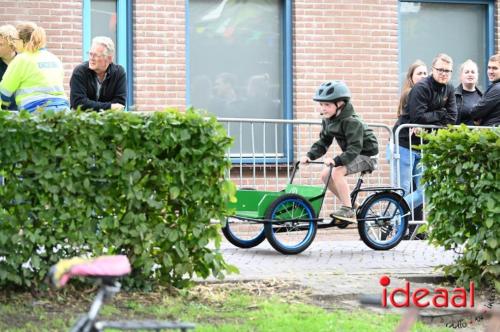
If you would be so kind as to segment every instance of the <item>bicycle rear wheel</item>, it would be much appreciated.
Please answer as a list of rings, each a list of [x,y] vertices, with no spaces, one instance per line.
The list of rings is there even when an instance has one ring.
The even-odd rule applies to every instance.
[[[279,252],[285,254],[297,254],[308,248],[314,239],[317,231],[317,227],[315,211],[309,202],[300,195],[292,194],[286,194],[275,200],[269,207],[266,213],[266,219],[273,220],[276,222],[265,223],[265,231],[266,237],[271,245]]]
[[[380,192],[368,198],[359,211],[357,218],[358,220],[358,232],[363,242],[369,247],[375,250],[387,250],[395,247],[403,238],[407,229],[409,216],[407,214],[407,207],[401,203],[403,199],[400,195],[392,192]]]
[[[264,224],[240,219],[235,217],[227,217],[226,220],[226,225],[222,229],[223,234],[228,241],[237,247],[246,249],[254,247],[258,245],[264,241],[265,237]]]

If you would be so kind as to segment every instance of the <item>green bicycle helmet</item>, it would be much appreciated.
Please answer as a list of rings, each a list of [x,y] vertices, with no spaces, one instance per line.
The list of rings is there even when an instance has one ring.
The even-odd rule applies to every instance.
[[[317,90],[313,100],[319,102],[333,102],[341,100],[349,101],[351,97],[351,93],[349,89],[346,84],[342,81],[335,80],[333,81],[328,81],[321,84]]]

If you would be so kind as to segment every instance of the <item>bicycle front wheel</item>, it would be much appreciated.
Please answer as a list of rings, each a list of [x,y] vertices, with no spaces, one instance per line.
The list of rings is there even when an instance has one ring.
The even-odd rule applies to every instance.
[[[400,195],[392,192],[380,192],[370,197],[365,201],[360,209],[357,217],[358,221],[358,232],[363,242],[369,247],[375,250],[388,250],[398,245],[403,238],[407,229],[409,216],[407,214],[406,207],[401,203],[403,199]]]
[[[223,234],[228,241],[237,247],[246,249],[254,247],[262,243],[265,239],[264,224],[240,219],[235,217],[228,217],[226,220],[226,225],[222,229]]]
[[[269,207],[266,213],[266,219],[274,221],[265,224],[265,231],[266,237],[274,249],[284,254],[297,254],[308,248],[314,239],[317,231],[317,227],[315,211],[309,202],[300,195],[292,194],[286,194],[275,200]]]

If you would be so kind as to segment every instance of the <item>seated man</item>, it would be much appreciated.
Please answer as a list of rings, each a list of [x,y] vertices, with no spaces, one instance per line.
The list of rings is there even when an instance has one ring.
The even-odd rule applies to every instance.
[[[115,49],[113,41],[107,37],[95,37],[92,41],[92,45],[89,54],[89,60],[77,66],[73,72],[70,81],[70,102],[72,110],[80,108],[85,111],[118,110],[123,110],[126,104],[126,73],[122,66],[113,63]]]

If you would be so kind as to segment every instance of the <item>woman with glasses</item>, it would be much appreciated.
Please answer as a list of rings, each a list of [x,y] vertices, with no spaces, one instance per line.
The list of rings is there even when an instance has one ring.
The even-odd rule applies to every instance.
[[[8,66],[17,54],[15,47],[16,42],[19,38],[18,37],[18,33],[16,29],[13,25],[8,24],[0,26],[0,81],[1,81],[6,71]],[[12,95],[10,99],[6,101],[6,105],[8,110],[16,110],[16,106],[15,101]]]
[[[38,110],[49,110],[60,111],[69,110],[69,103],[64,91],[63,84],[64,73],[61,61],[53,54],[45,49],[46,41],[46,34],[44,29],[31,22],[25,22],[16,26],[20,41],[16,47],[18,54],[10,63],[0,84],[0,92],[2,100],[2,107],[8,108],[10,98],[14,95],[18,110],[25,110],[31,112]]]
[[[460,67],[460,83],[455,90],[455,94],[457,106],[457,112],[458,112],[456,125],[457,124],[465,123],[464,124],[473,126],[474,123],[471,117],[471,112],[473,108],[479,101],[483,95],[481,90],[477,87],[478,77],[478,65],[473,61],[468,58]]]
[[[450,83],[453,64],[451,57],[441,53],[436,56],[432,63],[432,74],[424,78],[410,90],[407,103],[404,107],[401,116],[401,120],[400,124],[417,124],[415,128],[405,128],[400,131],[399,141],[400,167],[400,178],[413,179],[407,182],[416,184],[416,190],[406,192],[405,199],[412,210],[423,204],[423,192],[420,186],[420,181],[422,174],[422,169],[420,163],[421,156],[417,146],[425,143],[418,135],[420,129],[417,125],[432,125],[445,126],[449,124],[455,124],[457,116],[456,102],[453,85]]]

